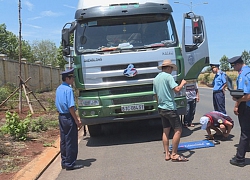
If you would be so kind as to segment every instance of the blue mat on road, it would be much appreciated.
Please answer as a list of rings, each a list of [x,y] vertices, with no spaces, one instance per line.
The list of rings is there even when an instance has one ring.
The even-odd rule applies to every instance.
[[[213,147],[215,146],[214,143],[208,140],[202,140],[200,141],[184,142],[179,144],[178,149],[179,151],[184,150],[188,150],[195,149],[204,148]],[[168,148],[171,150],[172,150],[172,145]]]

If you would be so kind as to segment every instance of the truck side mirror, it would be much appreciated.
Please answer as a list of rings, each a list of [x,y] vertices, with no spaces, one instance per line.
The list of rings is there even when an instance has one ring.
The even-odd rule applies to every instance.
[[[70,54],[70,37],[69,28],[66,28],[62,29],[62,45],[63,55],[66,56]]]
[[[203,37],[202,22],[200,17],[198,16],[194,16],[192,19],[192,26],[193,42],[195,44],[204,42],[203,41]]]
[[[195,15],[192,19],[192,24],[193,34],[201,34],[202,32],[202,25],[200,17],[196,16]]]

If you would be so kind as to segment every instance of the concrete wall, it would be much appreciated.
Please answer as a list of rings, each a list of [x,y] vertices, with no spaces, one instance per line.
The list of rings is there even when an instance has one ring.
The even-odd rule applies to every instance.
[[[22,62],[21,65],[21,69],[22,73],[21,74],[22,78],[25,82],[30,76],[32,78],[26,83],[31,90],[35,92],[40,92],[53,90],[57,88],[57,86],[61,84],[61,78],[60,73],[62,70],[58,68],[56,68],[49,66],[43,66],[39,64],[35,64]],[[1,59],[0,57],[0,87],[6,85],[8,82],[17,86],[19,85],[19,62],[17,61],[11,60],[7,60],[3,58]]]

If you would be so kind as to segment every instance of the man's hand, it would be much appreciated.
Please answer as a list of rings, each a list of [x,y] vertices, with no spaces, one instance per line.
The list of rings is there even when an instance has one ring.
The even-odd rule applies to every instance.
[[[225,94],[226,88],[223,89],[223,94]]]
[[[75,121],[79,131],[80,128],[81,130],[82,124],[82,122],[78,119]]]
[[[238,107],[234,107],[234,113],[235,115],[239,115],[238,111]]]
[[[238,101],[238,99],[233,97],[232,96],[233,101]]]
[[[187,83],[186,80],[183,79],[181,82],[182,85],[185,85]]]

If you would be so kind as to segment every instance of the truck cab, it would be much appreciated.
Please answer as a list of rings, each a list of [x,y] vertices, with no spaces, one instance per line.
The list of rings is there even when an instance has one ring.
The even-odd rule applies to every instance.
[[[183,35],[182,46],[176,31],[174,20],[172,16],[172,9],[167,0],[161,0],[151,1],[141,0],[137,1],[131,0],[116,1],[118,0],[96,1],[80,0],[75,15],[75,21],[67,24],[63,27],[62,34],[62,43],[64,56],[70,56],[70,34],[74,34],[74,40],[73,47],[74,51],[75,85],[79,91],[78,104],[79,115],[83,124],[87,125],[91,136],[95,136],[100,135],[102,124],[109,123],[159,118],[157,104],[154,98],[152,82],[155,76],[160,72],[157,68],[165,59],[170,59],[177,65],[178,70],[172,73],[177,83],[184,79],[191,83],[196,80],[203,67],[209,65],[208,50],[205,28],[203,17],[188,13],[184,14],[183,30],[186,31],[186,26],[191,28],[191,32],[189,35],[192,41],[187,43],[186,32]],[[186,113],[186,106],[185,88],[175,96],[178,114],[182,115]]]

